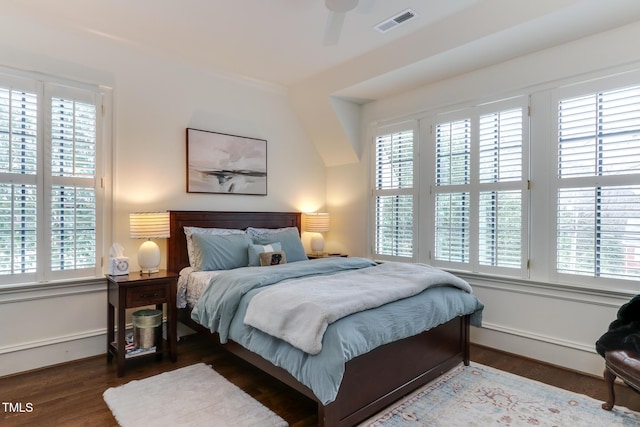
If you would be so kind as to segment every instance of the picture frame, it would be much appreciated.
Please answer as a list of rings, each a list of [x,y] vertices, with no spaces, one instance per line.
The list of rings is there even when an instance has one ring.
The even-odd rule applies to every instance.
[[[194,193],[233,194],[252,195],[267,195],[267,141],[262,139],[239,136],[209,131],[187,128],[186,133],[187,163],[187,193]]]

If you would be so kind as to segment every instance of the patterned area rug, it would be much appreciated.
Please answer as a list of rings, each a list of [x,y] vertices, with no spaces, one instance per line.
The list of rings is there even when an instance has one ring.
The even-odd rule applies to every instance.
[[[110,388],[103,393],[103,397],[121,427],[146,426],[193,426],[284,427],[289,426],[284,420],[216,372],[203,362],[141,380],[135,380],[115,388]]]
[[[623,407],[617,406],[610,412],[601,409],[601,402],[584,395],[574,393],[478,364],[473,364],[469,367],[461,366],[444,375],[365,422],[360,426],[428,426],[432,427],[471,426],[556,426],[560,427],[629,426],[640,426],[640,414]]]

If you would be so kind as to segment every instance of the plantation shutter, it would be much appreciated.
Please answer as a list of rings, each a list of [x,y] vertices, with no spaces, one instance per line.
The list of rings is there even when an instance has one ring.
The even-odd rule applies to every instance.
[[[97,206],[96,186],[97,136],[97,114],[94,94],[51,85],[48,89],[50,108],[50,143],[51,147],[50,190],[51,215],[50,232],[50,265],[52,271],[91,269],[96,266],[96,238]]]
[[[557,130],[557,189],[556,238],[557,272],[572,275],[638,280],[640,274],[640,160],[640,86],[629,87],[558,99]]]
[[[453,192],[451,193],[440,193],[436,194],[435,206],[435,259],[441,261],[463,263],[469,263],[470,235],[470,196],[468,192]]]
[[[470,217],[471,201],[468,186],[471,179],[471,120],[466,118],[461,120],[439,123],[435,129],[435,185],[436,189],[435,202],[435,227],[434,256],[435,260],[459,263],[468,263],[470,259]]]
[[[101,91],[96,87],[72,84],[66,85],[41,80],[44,76],[0,70],[0,285],[24,283],[28,284],[54,280],[95,277],[101,274],[98,233],[100,229],[98,213],[103,209],[103,192],[100,186],[100,118],[98,107],[101,103]]]
[[[525,158],[528,141],[528,124],[525,120],[528,97],[518,97],[509,100],[501,101],[444,114],[436,118],[434,129],[434,168],[435,174],[431,190],[434,209],[434,239],[431,257],[433,264],[446,268],[456,268],[488,273],[526,276],[525,248],[527,243],[525,230],[526,219],[525,212],[527,184]]]
[[[36,85],[32,82],[16,78],[7,78],[0,88],[0,275],[28,275],[29,279],[35,278],[37,245],[37,204],[38,192],[36,184],[38,152],[38,98]]]
[[[519,186],[522,181],[523,161],[523,108],[517,108],[483,115],[479,119],[479,179],[481,190],[479,196],[479,222],[478,261],[480,265],[513,268],[520,268],[522,264],[522,190]]]
[[[414,146],[415,124],[411,127],[378,135],[375,140],[374,215],[374,255],[393,258],[413,258],[414,254]]]

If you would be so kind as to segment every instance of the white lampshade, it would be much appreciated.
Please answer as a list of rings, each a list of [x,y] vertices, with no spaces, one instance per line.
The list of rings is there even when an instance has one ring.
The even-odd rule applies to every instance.
[[[155,238],[166,238],[170,237],[169,212],[143,212],[141,213],[130,213],[130,237],[133,239],[138,239],[142,238],[146,239]]]
[[[310,243],[311,249],[314,254],[321,254],[324,250],[324,239],[321,233],[329,231],[330,219],[330,215],[327,213],[307,213],[305,216],[305,231],[316,233],[311,239]]]
[[[305,216],[305,231],[311,232],[315,232],[320,233],[329,231],[330,219],[330,215],[327,213],[306,213]]]
[[[149,239],[141,245],[138,251],[138,262],[142,273],[152,273],[157,272],[160,262],[160,250],[157,244],[150,239],[156,238],[166,238],[170,237],[169,212],[146,212],[142,213],[130,213],[130,237],[133,239]]]

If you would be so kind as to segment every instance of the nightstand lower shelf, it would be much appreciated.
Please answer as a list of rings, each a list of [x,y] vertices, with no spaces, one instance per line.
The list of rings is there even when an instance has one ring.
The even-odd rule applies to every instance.
[[[133,273],[121,276],[107,276],[108,284],[108,307],[107,314],[108,318],[107,343],[107,360],[111,362],[115,356],[117,363],[117,373],[119,377],[124,375],[126,361],[153,357],[160,358],[167,352],[174,363],[177,359],[177,312],[176,303],[177,281],[178,275],[174,273],[163,271],[157,273],[147,274]],[[155,327],[154,336],[155,351],[150,351],[133,356],[127,357],[126,346],[126,328],[125,321],[126,309],[155,305],[156,309],[162,311],[165,304],[167,317],[166,324],[166,339],[163,339],[162,326]]]

